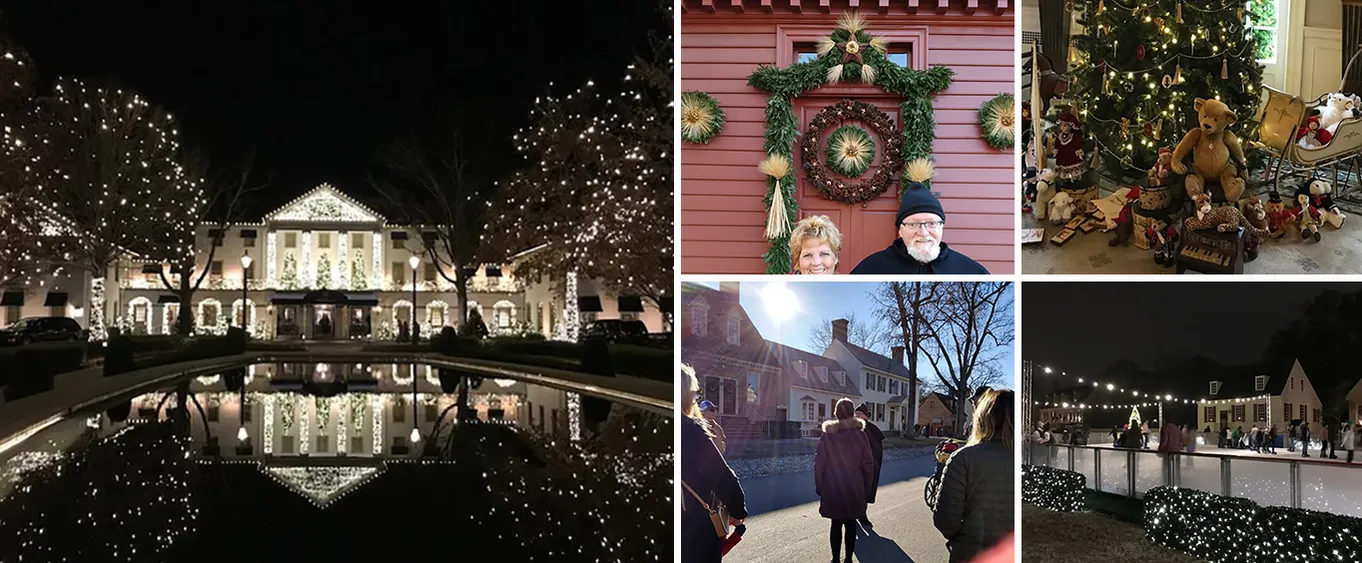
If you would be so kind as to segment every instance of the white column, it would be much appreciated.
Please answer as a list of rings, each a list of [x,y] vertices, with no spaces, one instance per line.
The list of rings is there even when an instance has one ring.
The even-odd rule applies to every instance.
[[[377,291],[381,291],[385,286],[384,282],[383,255],[384,243],[382,230],[377,230],[372,233],[373,240],[371,244],[372,254],[371,288]]]
[[[310,230],[302,231],[301,242],[301,258],[298,275],[299,273],[300,284],[303,288],[310,289],[314,287],[314,281],[313,268],[311,259],[312,241],[312,233]]]
[[[375,393],[372,398],[371,406],[372,434],[373,441],[372,446],[372,451],[375,456],[382,455],[384,446],[384,433],[383,426],[384,418],[386,414],[383,408],[384,402],[382,395]]]
[[[564,297],[563,339],[570,342],[577,342],[579,338],[579,319],[577,274],[575,270],[567,274]]]
[[[263,440],[262,449],[263,453],[268,455],[273,453],[275,414],[275,395],[271,394],[263,394],[262,397],[264,405],[264,417]],[[271,240],[273,237],[273,233],[271,233]]]
[[[267,288],[274,289],[278,287],[277,270],[277,233],[272,229],[267,232],[266,258],[265,259],[267,274]]]
[[[349,235],[347,231],[340,231],[338,235],[339,240],[337,245],[339,266],[333,264],[333,272],[339,271],[338,277],[334,272],[332,277],[336,280],[338,288],[342,290],[350,290],[350,276],[351,262],[349,254]]]

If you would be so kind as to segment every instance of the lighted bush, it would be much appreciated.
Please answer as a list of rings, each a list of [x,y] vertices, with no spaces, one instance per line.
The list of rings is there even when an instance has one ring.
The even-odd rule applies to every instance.
[[[1085,494],[1086,477],[1081,473],[1042,466],[1023,465],[1022,500],[1027,503],[1052,510],[1067,512],[1080,511],[1086,509]]]
[[[1284,507],[1261,507],[1249,499],[1227,497],[1185,488],[1156,487],[1145,495],[1144,529],[1149,540],[1200,558],[1221,563],[1316,563],[1346,561],[1362,561],[1362,539],[1357,532],[1362,529],[1362,518]]]

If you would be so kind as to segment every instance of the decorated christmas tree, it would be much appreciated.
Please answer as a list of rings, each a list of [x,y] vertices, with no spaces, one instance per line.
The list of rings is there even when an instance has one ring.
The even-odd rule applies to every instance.
[[[353,253],[353,258],[351,267],[350,284],[350,289],[357,291],[362,290],[367,288],[369,284],[365,276],[363,256],[361,251],[355,250]]]
[[[1084,129],[1110,171],[1144,172],[1153,165],[1160,147],[1174,147],[1189,130],[1198,125],[1194,99],[1217,99],[1228,105],[1238,118],[1230,129],[1242,139],[1252,138],[1263,68],[1258,64],[1259,42],[1246,26],[1249,16],[1243,2],[1201,3],[1178,0],[1075,0],[1073,10],[1082,12],[1079,22],[1086,32],[1076,38],[1076,46],[1070,56],[1076,82],[1072,98]]]
[[[332,288],[335,286],[332,274],[333,272],[329,256],[325,253],[321,253],[318,257],[316,267],[315,286],[323,288]]]
[[[299,283],[297,273],[297,260],[293,254],[286,254],[284,261],[280,284],[285,290],[293,290],[299,288]]]

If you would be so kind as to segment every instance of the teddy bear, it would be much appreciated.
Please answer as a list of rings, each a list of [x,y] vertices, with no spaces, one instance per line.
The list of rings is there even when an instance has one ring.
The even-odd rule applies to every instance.
[[[1133,236],[1134,230],[1132,207],[1139,198],[1141,189],[1137,186],[1133,186],[1126,194],[1126,201],[1116,218],[1108,218],[1106,224],[1106,231],[1115,230],[1115,235],[1108,244],[1113,247],[1123,245]]]
[[[1051,169],[1046,169],[1040,173],[1040,175],[1035,187],[1036,192],[1034,208],[1036,219],[1041,220],[1046,219],[1047,212],[1051,206],[1052,199],[1056,194],[1056,173]]]
[[[1237,117],[1224,103],[1217,100],[1196,98],[1193,105],[1198,114],[1198,127],[1189,131],[1173,150],[1171,166],[1176,174],[1186,175],[1185,184],[1187,193],[1194,196],[1204,191],[1208,179],[1218,179],[1227,202],[1236,202],[1245,189],[1245,179],[1240,176],[1240,168],[1247,169],[1247,164],[1239,140],[1228,128],[1236,122]],[[1190,154],[1193,166],[1188,166],[1183,162]]]
[[[1302,193],[1297,195],[1297,208],[1293,211],[1293,215],[1298,221],[1297,225],[1302,239],[1313,239],[1316,243],[1322,239],[1318,228],[1321,223],[1322,214],[1317,208],[1313,206],[1309,195]]]
[[[1337,229],[1342,227],[1347,217],[1333,200],[1331,194],[1333,190],[1331,184],[1321,179],[1314,179],[1308,185],[1312,205],[1321,211],[1323,220]]]
[[[1267,212],[1261,199],[1257,196],[1252,196],[1243,201],[1242,213],[1249,222],[1256,228],[1264,232],[1270,232],[1270,227]]]
[[[1286,226],[1294,220],[1294,214],[1286,208],[1284,203],[1280,196],[1275,190],[1269,193],[1269,199],[1265,204],[1265,209],[1268,221],[1268,233],[1271,238],[1280,238],[1286,234]]]
[[[1345,120],[1355,118],[1362,109],[1362,100],[1355,95],[1351,95],[1339,93],[1331,93],[1326,95],[1323,101],[1313,109],[1313,117],[1318,117],[1320,129],[1327,131],[1331,134],[1335,132],[1337,125]]]
[[[1306,118],[1306,122],[1298,130],[1296,136],[1298,140],[1297,143],[1300,147],[1308,149],[1316,149],[1328,144],[1332,137],[1332,133],[1326,129],[1322,128],[1320,124],[1320,118],[1317,116],[1311,116]]]
[[[1062,191],[1054,194],[1053,198],[1050,200],[1048,213],[1052,224],[1057,225],[1062,224],[1072,219],[1076,207],[1073,198],[1067,193]]]
[[[1149,169],[1147,173],[1149,181],[1147,187],[1163,187],[1168,185],[1171,168],[1172,154],[1171,150],[1166,147],[1160,147],[1158,151],[1158,157],[1154,166]]]

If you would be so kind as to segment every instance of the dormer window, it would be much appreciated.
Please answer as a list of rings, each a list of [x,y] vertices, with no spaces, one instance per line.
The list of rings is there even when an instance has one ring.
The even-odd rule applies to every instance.
[[[1260,375],[1255,377],[1255,391],[1261,392],[1265,390],[1267,381],[1267,376]]]
[[[838,384],[838,385],[845,386],[846,384],[846,372],[839,370],[833,372],[834,377]]]
[[[733,317],[727,317],[727,343],[734,345],[740,345],[741,341],[741,324],[737,318]]]
[[[693,335],[700,337],[706,337],[707,333],[709,309],[705,304],[699,304],[692,309],[691,330]]]
[[[801,378],[807,379],[808,375],[808,363],[803,360],[797,360],[794,362],[794,366],[797,373]]]
[[[1222,382],[1218,381],[1211,381],[1210,384],[1210,395],[1216,395],[1221,388]]]
[[[816,371],[819,377],[822,382],[826,383],[828,379],[828,370],[827,366],[816,366]]]

